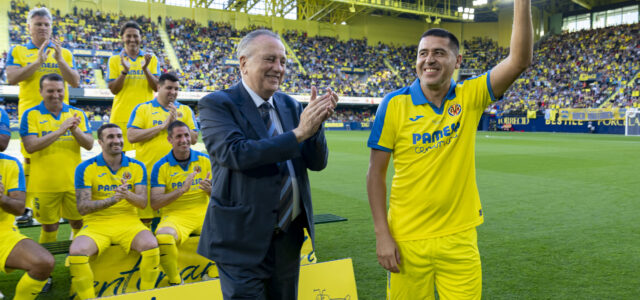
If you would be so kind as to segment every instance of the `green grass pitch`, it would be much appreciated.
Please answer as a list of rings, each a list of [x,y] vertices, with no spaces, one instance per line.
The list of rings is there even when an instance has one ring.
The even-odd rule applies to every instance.
[[[488,299],[637,299],[639,294],[640,246],[640,138],[623,136],[549,133],[496,133],[478,132],[476,149],[477,178],[486,222],[477,229],[483,268],[483,298]],[[329,131],[327,135],[330,151],[329,167],[323,172],[310,172],[315,214],[330,213],[349,218],[347,222],[316,225],[317,255],[320,261],[353,257],[359,299],[385,299],[386,272],[376,263],[375,240],[366,193],[365,180],[370,150],[366,146],[368,132],[345,132]],[[69,279],[68,271],[63,265],[64,255],[57,255],[53,290],[38,299],[64,299],[68,294]],[[9,300],[22,271],[0,275],[0,289]],[[22,231],[35,238],[39,231],[31,229]],[[64,225],[60,237],[68,235],[68,227]]]

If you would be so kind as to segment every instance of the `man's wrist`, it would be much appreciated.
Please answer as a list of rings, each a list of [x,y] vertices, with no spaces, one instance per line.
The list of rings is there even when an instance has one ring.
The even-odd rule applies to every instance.
[[[121,75],[123,75],[125,76],[129,73],[126,71],[121,71]]]

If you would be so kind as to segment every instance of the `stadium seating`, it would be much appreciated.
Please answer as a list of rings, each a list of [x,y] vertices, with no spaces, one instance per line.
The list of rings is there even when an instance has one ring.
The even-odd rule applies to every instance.
[[[640,106],[640,74],[640,24],[627,25],[548,36],[536,45],[533,64],[504,95],[503,100],[488,108],[502,113],[519,114],[534,110],[569,108]],[[334,88],[342,96],[378,97],[409,84],[415,79],[415,46],[368,45],[366,39],[342,41],[332,37],[309,36],[303,32],[291,30],[281,34],[293,53],[287,63],[287,75],[281,89],[292,94],[309,93],[311,86]],[[234,54],[236,44],[245,33],[258,27],[236,30],[230,24],[211,22],[205,26],[188,19],[174,20],[167,16],[164,25],[183,71],[179,74],[184,83],[182,88],[187,91],[210,91],[227,88],[240,79]],[[66,47],[78,49],[117,50],[123,47],[118,37],[119,24],[129,17],[84,9],[76,10],[61,18],[59,11],[55,11],[54,29]],[[495,40],[474,37],[463,42],[463,62],[461,68],[477,74],[487,71],[508,55],[508,49],[499,47]],[[164,46],[158,34],[158,23],[144,17],[133,17],[144,27],[143,48],[158,55],[162,71],[172,70],[164,51]],[[102,86],[94,77],[94,69],[106,76],[106,57],[76,57],[76,64],[81,76],[81,86],[93,88]],[[25,17],[29,7],[21,1],[13,1],[10,13],[10,36],[12,44],[23,43],[28,39]]]

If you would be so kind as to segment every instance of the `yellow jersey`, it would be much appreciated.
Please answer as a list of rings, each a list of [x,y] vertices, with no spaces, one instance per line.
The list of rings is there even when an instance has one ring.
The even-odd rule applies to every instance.
[[[38,69],[34,74],[19,83],[19,92],[18,115],[20,118],[26,110],[39,104],[42,100],[40,93],[39,81],[42,76],[51,73],[61,74],[58,64],[54,57],[55,52],[54,45],[51,41],[48,46],[50,52],[46,60]],[[8,53],[6,65],[11,66],[25,67],[37,61],[39,48],[34,45],[32,41],[30,41],[23,45],[17,45],[11,48]],[[74,59],[70,50],[62,47],[62,57],[72,69],[74,67]],[[65,80],[65,94],[64,103],[69,103],[68,83]]]
[[[205,179],[207,175],[211,176],[211,163],[208,155],[195,150],[191,150],[189,161],[185,168],[177,161],[171,151],[154,165],[151,174],[151,187],[165,187],[165,193],[169,193],[177,189],[181,188],[188,175],[196,170],[200,171],[195,177],[189,190],[170,204],[162,208],[162,215],[169,215],[173,212],[179,212],[192,211],[194,215],[199,214],[205,214],[210,196],[209,194],[199,188],[200,182]]]
[[[169,115],[169,111],[162,106],[155,98],[153,100],[137,105],[131,114],[127,128],[148,129],[158,125],[162,125],[166,120]],[[136,158],[145,164],[150,172],[154,164],[173,148],[168,141],[168,131],[162,130],[156,136],[149,140],[143,142],[135,143],[136,154]],[[193,111],[187,106],[176,101],[174,102],[177,112],[177,119],[185,123],[192,130],[198,131],[197,123]]]
[[[122,185],[122,180],[126,180],[130,191],[134,192],[134,186],[140,185],[147,186],[147,174],[145,166],[137,160],[128,157],[122,152],[121,167],[115,172],[106,164],[102,153],[81,163],[75,170],[75,189],[91,189],[91,200],[102,200],[113,196],[117,187]],[[138,217],[136,207],[129,203],[126,199],[122,199],[121,201],[105,209],[88,214],[83,217],[87,220],[108,219],[123,215]]]
[[[142,68],[144,59],[145,52],[140,50],[136,58],[128,57],[123,49],[118,55],[111,56],[108,61],[107,78],[108,83],[118,78],[123,70],[120,53],[125,53],[125,59],[129,62],[130,66],[122,88],[114,97],[110,119],[110,123],[123,123],[127,122],[135,106],[139,104],[153,99],[153,90],[147,80]],[[160,70],[157,57],[153,55],[148,67],[149,71],[155,76],[159,76]]]
[[[0,180],[4,187],[4,191],[3,195],[7,195],[13,191],[21,191],[26,192],[25,175],[21,163],[15,158],[0,152]],[[7,212],[0,208],[0,232],[10,230],[14,225],[15,216]]]
[[[59,137],[56,141],[45,148],[31,154],[30,175],[28,186],[29,192],[61,192],[74,190],[73,179],[74,169],[81,161],[80,145],[68,129],[63,135]],[[43,101],[40,104],[27,110],[23,115],[20,122],[20,137],[32,135],[40,137],[57,130],[63,122],[69,118],[76,116],[81,116],[80,130],[86,133],[91,133],[90,127],[86,116],[83,111],[75,107],[63,103],[62,110],[58,116],[53,115],[46,107]],[[52,176],[52,170],[55,170],[55,176]]]
[[[378,108],[374,124],[367,143],[370,148],[392,153],[394,170],[389,202],[388,220],[392,236],[398,241],[426,239],[453,234],[477,226],[483,222],[483,215],[475,177],[475,142],[477,127],[484,110],[494,98],[487,73],[460,83],[451,80],[451,86],[440,108],[437,107],[424,96],[418,79],[412,85],[386,95]]]

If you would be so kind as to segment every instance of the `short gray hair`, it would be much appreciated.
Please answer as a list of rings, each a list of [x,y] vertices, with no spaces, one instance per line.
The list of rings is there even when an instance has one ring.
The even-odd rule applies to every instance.
[[[46,7],[35,7],[29,11],[27,19],[27,23],[30,24],[31,19],[36,16],[41,17],[47,17],[50,21],[54,21],[51,12]]]
[[[245,36],[242,39],[238,44],[236,48],[236,56],[238,59],[242,56],[250,57],[251,53],[248,53],[249,49],[249,46],[253,41],[257,37],[265,35],[276,39],[281,42],[282,41],[279,35],[267,29],[258,29],[249,33]]]

